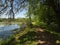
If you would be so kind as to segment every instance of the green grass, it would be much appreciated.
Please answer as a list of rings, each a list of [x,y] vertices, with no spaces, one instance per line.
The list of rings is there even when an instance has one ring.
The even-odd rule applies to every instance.
[[[38,34],[35,31],[36,28],[26,28],[15,34],[15,35],[12,36],[12,38],[10,40],[8,39],[9,41],[6,41],[4,45],[37,45],[37,39],[39,38],[36,36]],[[59,39],[60,40],[60,36],[58,34],[55,34],[55,32],[51,33],[51,31],[45,30],[45,32],[43,32],[47,34],[47,36],[43,35],[46,38],[42,39],[42,40],[47,39],[47,36],[49,36],[50,35],[50,37],[53,37],[50,39],[51,40],[53,41],[53,44],[54,42]],[[18,37],[18,40],[17,37]],[[42,36],[41,37],[42,37]],[[41,40],[41,39],[40,40]]]

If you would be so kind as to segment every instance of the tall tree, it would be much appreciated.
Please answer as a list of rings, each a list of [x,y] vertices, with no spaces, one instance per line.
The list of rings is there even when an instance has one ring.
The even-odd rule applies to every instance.
[[[10,15],[10,17],[14,19],[16,13],[20,11],[20,9],[21,9],[27,5],[26,1],[24,0],[1,0],[0,2],[3,2],[1,3],[0,4],[0,15],[4,14],[9,15]]]
[[[57,31],[60,32],[60,0],[46,0],[46,4],[44,5],[48,5],[54,9],[55,15],[57,21],[58,27],[57,26]]]

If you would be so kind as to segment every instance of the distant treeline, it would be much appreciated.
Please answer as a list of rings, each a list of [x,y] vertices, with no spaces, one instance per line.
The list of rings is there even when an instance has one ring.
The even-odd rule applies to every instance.
[[[0,22],[11,21],[13,21],[22,22],[26,20],[25,18],[21,18],[13,19],[7,18],[9,19],[5,18],[0,18]]]

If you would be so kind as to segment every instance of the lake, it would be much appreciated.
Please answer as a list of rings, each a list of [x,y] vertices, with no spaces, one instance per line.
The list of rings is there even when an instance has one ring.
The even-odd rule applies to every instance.
[[[15,33],[11,30],[14,30],[20,28],[20,26],[16,24],[12,25],[7,25],[3,26],[5,25],[0,25],[0,38],[5,39],[6,39],[11,35]]]

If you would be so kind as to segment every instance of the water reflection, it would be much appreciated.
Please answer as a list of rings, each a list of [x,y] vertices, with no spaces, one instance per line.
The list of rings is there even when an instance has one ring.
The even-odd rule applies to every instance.
[[[17,29],[21,27],[19,26],[15,24],[16,25],[10,25],[2,26],[4,25],[0,26],[0,38],[5,39],[7,38],[12,34],[14,33],[10,30],[12,30]]]

